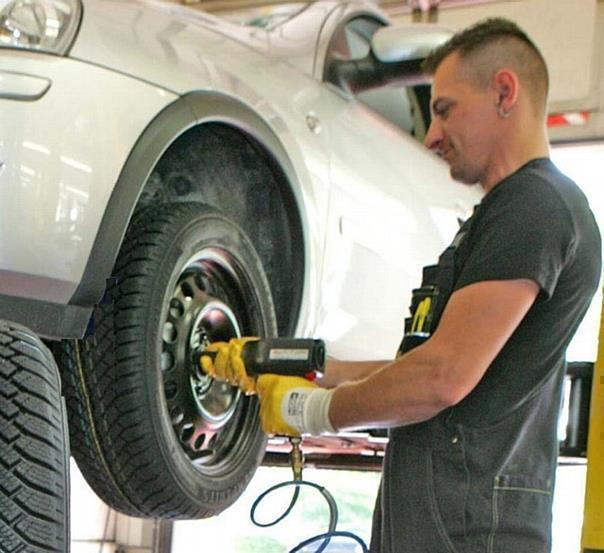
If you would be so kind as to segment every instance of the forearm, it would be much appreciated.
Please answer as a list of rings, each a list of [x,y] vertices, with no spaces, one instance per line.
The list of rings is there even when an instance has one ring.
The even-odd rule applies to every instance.
[[[329,418],[336,430],[349,430],[363,428],[381,428],[398,426],[420,422],[431,418],[451,404],[444,388],[440,360],[430,355],[430,351],[423,348],[419,348],[373,372],[361,380],[340,385],[334,391],[329,411]]]
[[[485,281],[469,285],[455,292],[449,300],[435,333],[423,344],[384,366],[377,362],[362,363],[330,362],[326,384],[353,380],[328,390],[315,388],[302,394],[298,388],[310,386],[302,379],[283,381],[286,393],[270,404],[276,414],[264,417],[263,421],[281,420],[293,410],[291,423],[286,427],[286,433],[293,432],[318,434],[351,429],[402,426],[431,419],[443,410],[460,402],[476,387],[501,349],[510,338],[537,297],[539,290],[538,284],[525,278],[508,281]],[[284,426],[265,425],[265,431],[280,433]]]
[[[294,435],[307,433],[313,435],[368,428],[387,428],[416,423],[432,418],[456,401],[456,395],[450,393],[451,381],[445,375],[449,366],[428,350],[423,352],[421,346],[404,356],[373,371],[363,379],[342,384],[332,389],[319,388],[299,377],[281,377],[274,375],[264,375],[259,378],[257,386],[261,401],[261,415],[264,430],[268,433]],[[353,363],[355,369],[370,368],[369,365]],[[276,401],[262,401],[265,396],[276,398]]]
[[[325,373],[322,379],[316,381],[317,384],[324,388],[332,388],[346,382],[357,381],[363,379],[382,368],[390,363],[390,361],[345,361],[328,358],[325,366]]]

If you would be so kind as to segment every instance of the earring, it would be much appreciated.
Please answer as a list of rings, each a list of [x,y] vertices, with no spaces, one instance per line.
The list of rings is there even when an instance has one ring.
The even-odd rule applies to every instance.
[[[504,111],[503,107],[500,105],[496,106],[498,107],[497,112],[500,117],[505,119],[509,118],[510,114],[511,114],[511,110],[507,111]]]

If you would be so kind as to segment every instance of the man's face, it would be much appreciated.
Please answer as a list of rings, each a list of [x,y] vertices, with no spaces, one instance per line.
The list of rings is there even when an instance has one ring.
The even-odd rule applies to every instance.
[[[482,89],[470,82],[464,75],[458,53],[453,53],[444,59],[434,75],[431,101],[432,121],[424,142],[427,147],[439,155],[449,164],[451,176],[456,180],[468,184],[474,184],[482,181],[487,174],[496,148],[497,126],[496,96],[490,87]]]

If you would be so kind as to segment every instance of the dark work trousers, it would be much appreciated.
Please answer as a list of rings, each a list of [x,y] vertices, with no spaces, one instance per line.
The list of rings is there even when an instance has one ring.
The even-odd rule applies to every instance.
[[[457,422],[455,408],[446,410],[430,421],[392,430],[385,458],[382,482],[376,505],[370,549],[372,553],[547,553],[551,547],[551,512],[555,470],[550,455],[539,454],[557,447],[556,424],[559,408],[559,393],[563,371],[563,366],[522,404],[494,424],[473,428]]]

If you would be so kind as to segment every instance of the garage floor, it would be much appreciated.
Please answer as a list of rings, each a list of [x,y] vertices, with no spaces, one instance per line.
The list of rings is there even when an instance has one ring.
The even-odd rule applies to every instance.
[[[271,529],[255,528],[249,520],[249,511],[256,497],[271,485],[290,478],[290,470],[283,468],[260,468],[249,487],[237,503],[218,517],[199,521],[177,522],[174,527],[172,553],[202,553],[207,550],[216,553],[286,553],[301,540],[323,531],[327,523],[327,510],[323,501],[314,491],[303,493],[297,509],[282,523]],[[332,471],[307,469],[304,477],[327,487],[337,500],[340,514],[338,529],[353,531],[368,541],[371,521],[371,512],[380,474],[343,471]],[[76,465],[72,463],[72,553],[117,553],[115,544],[116,528],[116,514],[105,507],[94,495],[80,475]],[[558,480],[554,503],[554,532],[552,553],[572,553],[580,551],[580,545],[586,465],[560,465],[557,476]],[[258,511],[259,518],[265,521],[278,514],[289,501],[289,491],[271,498],[269,502],[273,512],[264,508]],[[329,551],[355,552],[355,544],[341,541]]]

